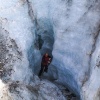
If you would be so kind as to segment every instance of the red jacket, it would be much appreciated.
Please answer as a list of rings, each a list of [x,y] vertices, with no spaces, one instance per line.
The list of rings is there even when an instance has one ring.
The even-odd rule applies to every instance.
[[[42,61],[42,65],[45,66],[46,64],[46,67],[49,63],[48,64],[49,60],[50,62],[49,57],[43,56]]]

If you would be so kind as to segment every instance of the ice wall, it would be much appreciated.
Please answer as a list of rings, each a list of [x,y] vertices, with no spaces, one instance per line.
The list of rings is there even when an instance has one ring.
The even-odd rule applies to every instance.
[[[48,76],[53,78],[57,82],[61,83],[68,87],[77,94],[80,94],[82,99],[85,100],[95,100],[100,97],[98,96],[100,85],[96,80],[98,76],[100,71],[98,67],[94,68],[96,66],[95,62],[97,58],[96,59],[96,55],[100,55],[96,52],[98,51],[99,53],[99,47],[95,45],[99,44],[99,39],[98,41],[99,36],[100,20],[100,6],[99,8],[100,1],[94,0],[83,0],[85,1],[79,0],[49,0],[51,1],[45,0],[33,0],[35,1],[29,0],[32,4],[33,6],[34,12],[38,21],[40,21],[40,19],[49,19],[54,33],[54,37],[53,54],[53,61],[49,68]],[[44,25],[38,24],[44,29],[45,31],[45,29]],[[95,91],[95,93],[93,92],[91,91]],[[87,95],[90,94],[91,92],[91,95]]]
[[[30,19],[28,12],[28,7],[27,3],[24,2],[26,1],[20,1],[16,0],[12,2],[12,0],[8,0],[10,1],[8,3],[0,1],[1,2],[0,7],[1,8],[0,11],[1,12],[0,14],[1,36],[5,37],[3,38],[1,38],[6,47],[9,51],[10,52],[6,52],[9,54],[4,53],[2,53],[6,55],[6,60],[8,57],[11,62],[8,62],[8,64],[12,63],[14,66],[13,70],[16,72],[12,74],[11,79],[14,80],[26,81],[28,82],[31,75],[30,69],[27,67],[28,65],[27,52],[29,47],[30,47],[33,40],[32,41],[33,37],[32,34],[31,29],[33,26],[33,25]],[[16,59],[12,62],[13,58],[15,58]],[[17,57],[18,55],[19,57],[19,58]],[[9,57],[10,55],[10,59]],[[24,74],[25,73],[27,74]]]
[[[30,67],[31,63],[28,57],[33,55],[38,54],[37,57],[40,58],[39,50],[36,50],[34,47],[34,41],[36,37],[35,34],[35,25],[34,21],[31,20],[31,18],[30,13],[29,15],[30,9],[28,3],[26,0],[14,0],[4,1],[0,0],[1,4],[0,2],[0,100],[42,100],[46,99],[51,100],[65,100],[65,98],[62,94],[60,90],[54,84],[50,82],[45,80],[41,81],[40,80],[37,76],[35,76]],[[33,64],[35,63],[35,59],[31,59]],[[30,51],[30,47],[33,51],[29,52]]]

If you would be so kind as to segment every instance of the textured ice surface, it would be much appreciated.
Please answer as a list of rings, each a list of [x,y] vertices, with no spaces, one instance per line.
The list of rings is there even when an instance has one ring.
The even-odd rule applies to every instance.
[[[31,19],[28,12],[29,12],[28,4],[26,0],[13,0],[15,1],[9,0],[9,2],[4,1],[1,3],[0,4],[0,38],[0,79],[0,100],[43,100],[48,98],[48,100],[65,100],[65,98],[62,94],[60,90],[53,84],[49,82],[44,81],[43,85],[37,76],[34,76],[32,71],[30,68],[28,58],[28,52],[34,40],[34,24]],[[33,50],[35,54],[38,53],[37,57],[38,55],[39,57],[38,49],[37,51]],[[49,92],[47,93],[44,92],[47,91]],[[44,89],[45,91],[43,91],[41,90]],[[33,63],[35,62],[34,60]],[[34,49],[34,45],[33,48]],[[49,91],[48,89],[49,87]]]
[[[19,89],[21,93],[20,85],[25,83],[25,86],[22,86],[23,90],[24,90],[21,96],[25,95],[24,99],[30,100],[38,94],[31,95],[30,90],[27,89],[26,85],[30,86],[29,84],[31,83],[33,74],[32,71],[38,73],[40,67],[41,55],[46,51],[53,54],[53,60],[50,66],[49,65],[49,70],[48,74],[43,75],[51,79],[68,87],[78,95],[80,95],[83,100],[100,100],[100,82],[99,78],[100,72],[100,50],[99,52],[100,37],[99,33],[100,29],[100,0],[83,0],[85,1],[79,0],[13,0],[9,0],[9,2],[0,0],[0,51],[0,72],[2,81],[0,81],[1,87],[5,87],[5,89],[9,89],[9,82],[17,84],[19,83],[18,89]],[[44,42],[42,49],[39,51],[37,47],[34,45],[36,41],[38,34],[41,35]],[[1,100],[11,100],[12,96],[15,100],[21,100],[22,97],[18,96],[16,92],[13,96],[10,93],[8,97]],[[49,94],[45,94],[45,98],[47,98]],[[41,98],[44,97],[44,94],[41,94]],[[63,99],[62,94],[59,100]],[[50,100],[53,99],[49,95]],[[54,94],[58,93],[54,91]],[[45,90],[45,86],[43,90]],[[53,85],[49,86],[52,87]]]
[[[92,0],[83,0],[85,1],[79,0],[49,0],[51,1],[46,0],[42,1],[43,0],[33,0],[35,1],[30,0],[33,4],[33,6],[34,12],[38,21],[41,21],[41,19],[46,19],[48,18],[52,24],[52,26],[54,34],[53,56],[53,61],[50,67],[49,68],[49,75],[45,75],[51,77],[58,82],[63,84],[73,90],[76,94],[80,94],[83,100],[94,100],[100,97],[96,95],[100,95],[99,93],[100,89],[100,83],[95,81],[97,80],[99,81],[98,77],[100,72],[99,68],[100,67],[93,68],[97,65],[95,61],[99,62],[99,59],[99,58],[95,56],[99,56],[99,38],[100,18],[100,6],[99,8],[100,1]],[[38,23],[38,27],[39,25],[45,30],[44,26]],[[92,91],[96,91],[93,94]],[[98,62],[98,66],[100,65],[99,64]],[[90,94],[92,95],[87,95]]]

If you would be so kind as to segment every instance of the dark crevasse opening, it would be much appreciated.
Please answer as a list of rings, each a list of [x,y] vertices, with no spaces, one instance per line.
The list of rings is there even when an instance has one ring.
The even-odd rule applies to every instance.
[[[34,34],[34,38],[31,48],[29,49],[28,56],[30,66],[33,72],[33,73],[37,75],[39,72],[41,65],[40,66],[41,62],[41,59],[42,57],[46,52],[50,54],[49,55],[53,58],[52,54],[54,39],[54,34],[52,26],[49,19],[35,19],[35,26],[33,30],[32,30]]]

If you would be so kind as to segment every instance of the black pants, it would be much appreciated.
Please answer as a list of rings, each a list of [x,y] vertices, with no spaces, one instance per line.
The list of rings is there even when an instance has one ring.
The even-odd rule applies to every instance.
[[[38,76],[42,76],[40,75],[44,72],[47,72],[48,70],[48,66],[46,64],[45,66],[41,65],[41,69],[38,75]]]

